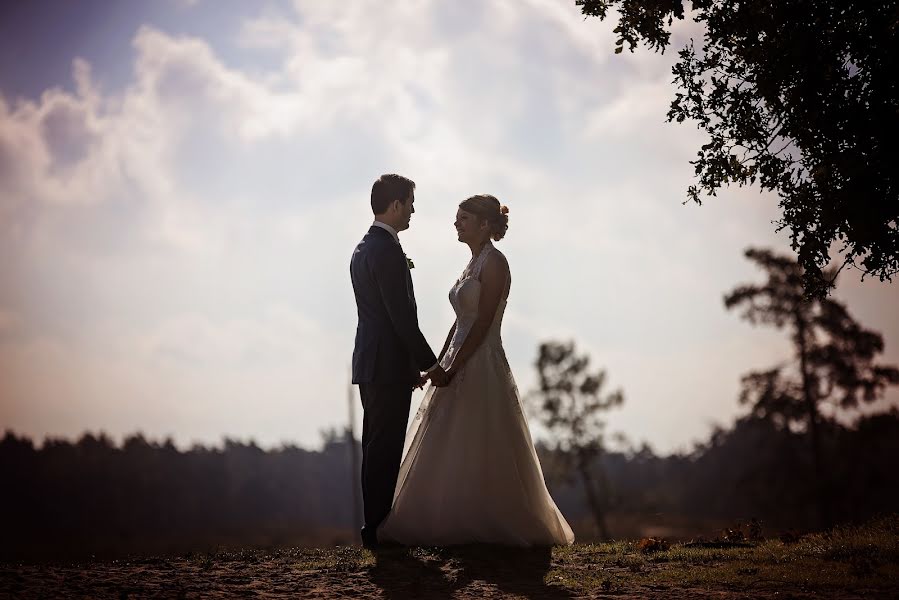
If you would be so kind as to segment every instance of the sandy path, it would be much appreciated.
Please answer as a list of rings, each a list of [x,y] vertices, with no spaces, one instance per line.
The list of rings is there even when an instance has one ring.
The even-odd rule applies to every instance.
[[[563,587],[551,570],[516,560],[472,561],[430,556],[393,556],[333,559],[334,551],[299,550],[274,553],[239,553],[228,555],[149,558],[125,560],[0,564],[0,598],[200,598],[217,597],[240,598],[444,598],[467,599],[502,598],[615,598],[624,600],[641,598],[698,599],[745,598],[797,599],[889,597],[882,592],[859,590],[848,594],[844,591],[786,589],[782,586],[760,586],[751,590],[715,589],[693,587],[647,586],[601,590],[581,594]]]

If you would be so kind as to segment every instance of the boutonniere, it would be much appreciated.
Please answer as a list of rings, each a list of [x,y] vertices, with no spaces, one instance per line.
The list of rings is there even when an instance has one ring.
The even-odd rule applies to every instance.
[[[410,259],[404,253],[404,256],[406,260],[408,269],[410,269],[410,270],[415,268],[414,262]]]

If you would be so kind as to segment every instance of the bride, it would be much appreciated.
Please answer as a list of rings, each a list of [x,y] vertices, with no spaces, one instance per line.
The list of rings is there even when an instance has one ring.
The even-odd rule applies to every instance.
[[[501,240],[508,227],[508,209],[491,195],[475,195],[460,203],[455,223],[459,241],[470,245],[472,258],[448,294],[456,316],[438,361],[452,379],[447,387],[430,386],[407,433],[404,453],[390,513],[377,530],[378,541],[391,541],[406,545],[447,545],[481,543],[521,546],[538,546],[573,543],[574,534],[548,492],[520,402],[519,395],[502,346],[500,328],[511,281],[507,259],[489,240]]]

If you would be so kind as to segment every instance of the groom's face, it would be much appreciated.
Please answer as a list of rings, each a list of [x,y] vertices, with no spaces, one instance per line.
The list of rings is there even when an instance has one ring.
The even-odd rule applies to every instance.
[[[399,217],[399,225],[398,232],[409,228],[411,216],[415,211],[414,208],[414,191],[410,191],[405,203],[398,203]]]

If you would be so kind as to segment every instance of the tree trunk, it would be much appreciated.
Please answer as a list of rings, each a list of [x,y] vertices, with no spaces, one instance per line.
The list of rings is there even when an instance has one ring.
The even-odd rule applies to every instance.
[[[601,539],[606,540],[610,539],[609,533],[605,521],[605,512],[600,499],[599,494],[595,488],[595,481],[589,469],[589,458],[579,454],[577,461],[578,469],[584,488],[587,501],[592,513],[600,535]]]
[[[823,470],[817,404],[817,399],[811,385],[807,362],[807,347],[806,334],[808,326],[801,314],[796,313],[800,366],[804,403],[807,415],[813,462],[813,486],[817,508],[817,525],[822,528],[830,527],[829,499],[823,484]]]

